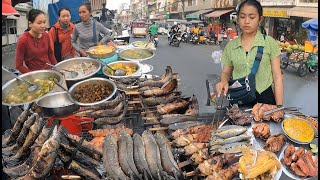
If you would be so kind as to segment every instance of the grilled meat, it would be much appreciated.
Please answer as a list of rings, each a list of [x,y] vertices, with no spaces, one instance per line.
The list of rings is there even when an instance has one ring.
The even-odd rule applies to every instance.
[[[284,111],[282,110],[275,112],[270,115],[263,117],[263,113],[270,110],[276,109],[277,107],[276,105],[266,104],[260,103],[258,103],[254,105],[251,113],[252,113],[253,116],[255,121],[261,122],[261,121],[265,120],[270,121],[268,120],[272,119],[276,122],[280,121],[279,120],[284,118]]]
[[[232,108],[228,110],[229,111],[225,114],[229,117],[229,120],[233,123],[231,124],[239,125],[243,126],[251,123],[253,118],[249,117],[249,115],[244,113],[240,110],[238,106],[232,106]]]
[[[275,153],[279,152],[282,148],[285,142],[285,136],[283,135],[279,135],[277,136],[271,136],[269,137],[264,145],[264,149],[268,151],[274,152]]]
[[[252,129],[253,129],[253,133],[255,136],[260,138],[264,140],[268,139],[270,135],[270,128],[268,124],[264,123],[260,123],[255,125],[254,125]]]
[[[295,147],[291,144],[289,145],[288,145],[284,152],[284,156],[281,160],[282,163],[288,166],[290,166],[290,165],[292,162],[292,158],[291,158],[295,151]]]
[[[292,158],[292,162],[293,160],[294,162],[298,160],[305,152],[305,149],[301,147],[299,147],[296,152],[294,152],[291,158]]]

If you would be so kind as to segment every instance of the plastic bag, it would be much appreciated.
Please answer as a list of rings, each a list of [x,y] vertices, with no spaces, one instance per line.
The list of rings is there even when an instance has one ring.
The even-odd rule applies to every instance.
[[[212,58],[214,61],[214,63],[218,63],[217,64],[221,62],[222,52],[222,50],[218,50],[220,51],[216,51],[212,52]]]

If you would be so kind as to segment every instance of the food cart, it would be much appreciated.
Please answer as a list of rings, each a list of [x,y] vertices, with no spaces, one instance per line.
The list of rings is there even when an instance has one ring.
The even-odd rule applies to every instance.
[[[283,51],[281,57],[281,67],[282,69],[286,69],[289,65],[297,69],[298,71],[299,76],[304,77],[308,72],[312,73],[316,73],[318,70],[318,45],[317,41],[318,25],[318,20],[316,19],[312,19],[302,23],[302,27],[308,29],[308,34],[309,40],[304,41],[304,47],[301,47],[301,45],[295,45],[291,46],[287,45],[287,49],[286,50],[283,46]]]

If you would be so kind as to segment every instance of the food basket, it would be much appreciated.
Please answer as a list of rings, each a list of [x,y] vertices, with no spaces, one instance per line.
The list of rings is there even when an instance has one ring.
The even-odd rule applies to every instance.
[[[95,46],[90,48],[86,51],[92,59],[93,58],[98,59],[102,59],[107,58],[113,56],[116,52],[116,51],[115,47],[111,46],[103,45],[99,46]],[[112,49],[110,50],[112,51],[108,52],[103,53],[104,49],[103,51],[104,47],[106,50],[104,51],[109,51],[106,49]],[[94,51],[98,51],[98,53],[93,53]],[[100,51],[102,52],[99,52]]]

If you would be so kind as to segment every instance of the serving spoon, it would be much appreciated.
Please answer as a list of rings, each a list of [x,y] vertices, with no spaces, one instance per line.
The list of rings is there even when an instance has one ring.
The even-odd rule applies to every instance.
[[[59,70],[57,71],[61,70],[71,73],[71,78],[76,78],[78,76],[78,72],[64,69],[63,68],[59,68],[51,64],[47,63],[46,64],[50,66],[54,69]]]
[[[122,69],[119,68],[117,69],[116,70],[111,67],[102,61],[103,60],[98,59],[101,63],[113,71],[115,76],[125,76],[126,74],[126,72]]]
[[[29,88],[28,86],[28,92],[32,92],[38,89],[39,87],[38,85],[34,84],[31,83],[25,80],[24,80],[12,72],[10,71],[8,67],[2,66],[2,70],[3,69],[9,73],[11,75],[17,79],[27,84],[28,84]]]

